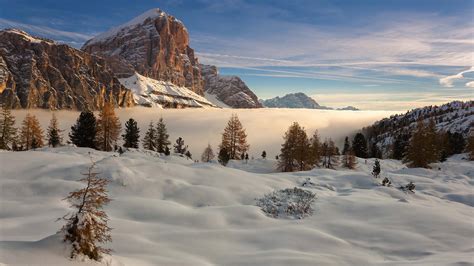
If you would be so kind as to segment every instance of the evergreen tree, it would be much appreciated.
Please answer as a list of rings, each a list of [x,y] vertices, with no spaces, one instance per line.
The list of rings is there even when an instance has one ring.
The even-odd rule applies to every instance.
[[[266,157],[267,155],[265,150],[264,150],[261,155],[262,158],[265,159],[266,159]]]
[[[186,158],[188,159],[192,159],[192,155],[188,149],[185,154]]]
[[[144,149],[155,151],[155,145],[156,131],[154,127],[153,122],[150,122],[148,129],[143,139],[143,145]]]
[[[349,138],[347,135],[344,140],[344,144],[342,154],[345,155],[349,152],[351,148],[349,140]]]
[[[167,147],[171,144],[169,140],[169,136],[167,132],[166,124],[163,122],[163,118],[160,118],[157,124],[156,129],[156,135],[155,146],[158,152],[163,153],[164,153]]]
[[[466,142],[462,134],[457,132],[454,133],[448,132],[448,143],[450,150],[449,148],[448,155],[450,155],[459,154],[463,152],[465,148],[466,144]]]
[[[76,122],[76,124],[71,127],[71,131],[69,135],[71,142],[75,145],[79,147],[87,147],[95,149],[96,145],[95,146],[95,141],[97,130],[97,124],[96,119],[94,115],[91,111],[82,111],[80,115]]]
[[[321,142],[319,136],[318,131],[316,130],[313,135],[310,141],[310,162],[313,167],[319,167],[321,162]]]
[[[187,150],[187,146],[185,146],[184,141],[181,137],[179,137],[174,145],[174,152],[180,154],[185,154]]]
[[[372,174],[375,178],[378,178],[380,176],[381,170],[380,163],[378,159],[376,159],[374,163]]]
[[[124,141],[124,145],[123,146],[127,148],[138,148],[139,146],[139,135],[140,131],[138,127],[137,122],[132,118],[130,118],[125,124],[125,132],[122,136]]]
[[[164,153],[166,156],[169,156],[171,152],[170,151],[169,147],[166,147]]]
[[[209,162],[215,158],[215,156],[212,148],[210,144],[208,144],[208,145],[205,149],[201,157],[201,161],[204,162]]]
[[[2,110],[0,116],[0,149],[10,150],[10,143],[13,147],[14,140],[16,135],[16,129],[14,126],[15,122],[15,118],[11,113],[11,111],[6,104],[2,104]]]
[[[376,158],[381,159],[382,157],[382,153],[380,149],[378,147],[376,142],[374,142],[371,144],[370,155],[372,158]]]
[[[469,160],[473,161],[474,159],[474,130],[472,130],[470,135],[469,136],[467,140],[466,151],[469,155]]]
[[[99,114],[99,117],[97,121],[97,132],[96,137],[97,147],[104,151],[112,151],[115,144],[119,137],[121,126],[119,118],[115,114],[114,105],[112,101],[105,102]]]
[[[87,256],[91,259],[99,261],[103,254],[110,254],[111,250],[98,246],[98,244],[103,243],[110,242],[111,238],[110,234],[111,228],[107,225],[108,217],[106,213],[102,210],[103,206],[110,202],[107,192],[106,187],[108,183],[108,179],[97,177],[98,173],[93,171],[95,164],[93,163],[81,181],[87,183],[84,188],[71,192],[66,198],[71,205],[76,211],[63,217],[66,223],[61,230],[64,235],[64,241],[72,244],[72,251],[70,257],[74,258],[81,254]]]
[[[407,148],[409,144],[410,134],[400,133],[395,136],[395,138],[392,147],[392,151],[391,158],[399,160],[402,160],[405,156]]]
[[[354,137],[352,144],[352,149],[355,155],[356,156],[360,158],[368,158],[367,143],[365,136],[361,133],[357,133]]]
[[[43,131],[37,118],[37,117],[28,113],[22,123],[22,126],[20,130],[20,141],[25,150],[27,150],[44,146],[43,139]]]
[[[232,115],[226,126],[222,135],[222,141],[220,145],[220,149],[225,148],[229,155],[230,159],[238,159],[250,148],[246,141],[247,136],[243,127],[236,114],[232,114]]]
[[[248,152],[247,154],[246,152],[245,157],[246,162],[248,162],[249,158]]]
[[[219,151],[218,158],[219,163],[220,163],[225,166],[229,162],[230,158],[229,154],[226,148],[225,147],[221,147]]]
[[[289,128],[284,137],[285,142],[282,144],[281,153],[279,157],[278,169],[284,172],[289,172],[298,170],[301,171],[310,169],[312,166],[311,162],[310,145],[308,138],[304,129],[295,121]]]
[[[59,129],[57,118],[53,112],[50,122],[50,124],[47,130],[48,141],[48,145],[52,147],[56,147],[60,145],[61,145],[62,141],[61,132],[63,131]]]

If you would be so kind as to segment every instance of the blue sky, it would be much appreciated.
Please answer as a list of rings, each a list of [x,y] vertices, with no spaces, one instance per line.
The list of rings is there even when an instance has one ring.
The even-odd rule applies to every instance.
[[[192,46],[196,51],[201,62],[218,65],[222,74],[235,74],[244,79],[260,98],[267,98],[291,92],[301,91],[313,96],[320,104],[337,107],[351,105],[366,109],[385,109],[402,110],[429,104],[437,104],[456,99],[465,100],[474,98],[474,31],[474,1],[456,0],[449,1],[383,0],[336,1],[322,0],[294,1],[196,0],[134,1],[126,0],[104,1],[74,0],[52,1],[0,0],[0,27],[18,27],[34,34],[46,36],[78,47],[89,38],[114,26],[124,23],[151,8],[160,8],[184,22],[190,34]]]

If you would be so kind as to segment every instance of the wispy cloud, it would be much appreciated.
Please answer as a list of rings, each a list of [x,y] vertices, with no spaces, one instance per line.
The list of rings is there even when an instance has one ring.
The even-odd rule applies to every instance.
[[[464,78],[464,74],[472,72],[474,72],[474,67],[470,67],[469,69],[462,71],[456,74],[444,77],[440,79],[439,78],[439,82],[442,86],[452,88],[450,87],[454,87],[454,85],[453,83],[457,80],[462,79]],[[474,87],[474,81],[473,83],[472,81],[465,84],[466,87]]]
[[[71,44],[73,46],[77,47],[81,45],[86,41],[93,37],[92,35],[76,32],[67,31],[55,29],[45,26],[34,25],[25,23],[22,23],[6,19],[0,18],[0,28],[17,28],[25,31],[31,34],[56,40],[57,41]]]

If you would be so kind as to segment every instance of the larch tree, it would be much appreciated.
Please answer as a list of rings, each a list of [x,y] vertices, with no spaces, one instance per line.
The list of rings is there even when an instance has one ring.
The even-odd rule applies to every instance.
[[[248,151],[249,147],[246,140],[247,134],[246,136],[245,130],[237,116],[233,113],[230,119],[227,124],[227,125],[222,134],[222,141],[219,147],[220,149],[225,148],[229,154],[230,159],[240,159],[241,155]]]
[[[361,133],[357,133],[354,137],[353,141],[352,142],[352,148],[354,152],[355,156],[362,158],[367,158],[368,156],[367,140],[366,140],[365,136]]]
[[[11,113],[11,111],[9,107],[5,104],[3,105],[2,106],[2,110],[0,116],[0,149],[3,149],[8,150],[13,149],[13,144],[15,143],[16,145],[15,138],[17,130],[14,126],[15,122],[15,118]]]
[[[343,162],[343,166],[349,169],[355,169],[357,163],[356,158],[354,154],[354,153],[350,147],[343,155],[342,157]]]
[[[311,169],[311,161],[310,144],[308,138],[304,129],[296,122],[294,122],[287,131],[284,136],[284,142],[282,145],[280,156],[279,155],[278,169],[284,172],[290,172],[298,170],[301,171]]]
[[[55,114],[53,113],[51,118],[50,123],[47,129],[48,146],[52,147],[56,147],[62,144],[62,138],[61,134],[63,130],[59,129],[58,121]]]
[[[137,121],[132,118],[130,118],[125,124],[125,132],[122,136],[124,141],[124,145],[123,146],[127,148],[138,148],[139,146],[139,142],[140,134],[139,136],[140,131],[137,124]]]
[[[74,212],[66,215],[62,218],[66,223],[61,230],[64,235],[64,241],[72,245],[72,250],[70,256],[72,259],[80,255],[84,255],[99,262],[104,254],[110,254],[111,250],[98,245],[112,241],[110,233],[111,229],[108,225],[108,217],[102,207],[111,201],[109,197],[106,188],[108,183],[107,179],[99,177],[97,172],[94,171],[95,164],[94,161],[88,169],[87,173],[83,174],[85,177],[80,180],[86,184],[84,188],[72,192],[65,198],[75,210]]]
[[[327,139],[322,145],[321,151],[323,164],[323,167],[330,168],[334,169],[333,168],[338,165],[339,162],[338,153],[337,149],[333,140],[331,139]]]
[[[143,139],[142,142],[144,149],[155,151],[155,146],[156,130],[153,124],[153,122],[150,122],[148,129],[145,134]]]
[[[36,116],[28,113],[25,117],[22,123],[22,126],[20,130],[20,142],[24,149],[27,150],[44,146],[43,137],[43,131],[38,120]]]
[[[201,157],[201,161],[204,162],[209,162],[215,158],[215,156],[212,148],[210,144],[208,144],[208,145],[205,149]]]
[[[319,167],[321,162],[321,143],[318,131],[316,130],[310,140],[310,148],[309,153],[310,151],[310,157],[311,163],[313,167]]]
[[[69,134],[70,139],[73,144],[79,147],[83,147],[96,148],[96,144],[95,142],[97,131],[97,122],[93,112],[87,110],[81,112],[75,124],[71,127],[71,131]]]
[[[421,119],[417,123],[415,130],[410,140],[405,159],[405,163],[406,161],[410,167],[418,167],[429,168],[429,164],[437,161],[440,157],[438,153],[439,149],[437,147],[437,134],[434,122],[434,120],[430,120],[427,126]]]
[[[114,105],[112,101],[107,101],[109,102],[105,102],[100,111],[99,116],[97,122],[97,129],[96,140],[98,148],[104,151],[112,151],[117,140],[118,140],[121,128],[120,120],[115,114]]]
[[[167,132],[166,124],[164,123],[163,118],[160,118],[156,126],[156,135],[155,144],[156,150],[160,153],[165,153],[167,147],[171,144],[169,140],[169,136]]]

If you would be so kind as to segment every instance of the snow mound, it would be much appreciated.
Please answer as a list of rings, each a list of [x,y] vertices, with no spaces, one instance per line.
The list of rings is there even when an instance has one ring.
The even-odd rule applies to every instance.
[[[136,102],[140,105],[151,107],[157,107],[161,108],[170,106],[175,107],[217,107],[205,98],[184,87],[177,86],[169,82],[157,80],[143,76],[137,73],[127,78],[118,79],[122,85],[132,90]]]
[[[120,265],[434,265],[472,265],[472,258],[474,229],[472,225],[472,200],[474,165],[460,156],[453,157],[428,169],[408,169],[397,160],[381,160],[382,177],[388,176],[394,184],[392,188],[380,186],[381,179],[374,179],[371,175],[373,160],[359,160],[356,170],[338,169],[316,169],[304,172],[286,173],[270,173],[271,167],[276,161],[269,158],[250,160],[246,163],[233,162],[242,169],[221,166],[216,163],[197,163],[179,156],[166,156],[141,150],[130,150],[121,155],[74,147],[62,147],[54,149],[47,148],[24,152],[0,152],[0,203],[0,264],[12,265],[95,265],[90,261],[81,262],[69,260],[63,244],[55,233],[63,224],[53,222],[71,210],[63,199],[69,192],[84,185],[78,179],[90,163],[89,152],[96,163],[100,176],[110,179],[109,194],[113,200],[105,209],[110,219],[113,242],[106,246],[116,251],[108,261],[101,264]],[[254,202],[272,191],[300,187],[318,195],[318,199],[312,204],[314,214],[304,219],[274,219],[266,215]],[[411,181],[416,184],[415,193],[406,193],[396,188]]]

